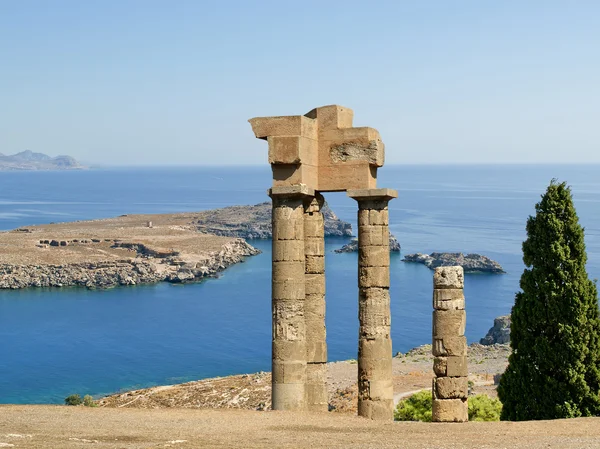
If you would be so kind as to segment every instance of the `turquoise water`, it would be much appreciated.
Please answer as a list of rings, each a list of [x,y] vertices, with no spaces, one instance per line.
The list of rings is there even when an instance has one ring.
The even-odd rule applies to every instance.
[[[119,288],[103,291],[72,289],[0,291],[0,403],[58,403],[71,393],[99,395],[126,389],[188,381],[204,377],[270,369],[270,241],[250,241],[264,252],[226,270],[220,278],[184,286],[165,284]],[[553,176],[571,183],[580,220],[585,227],[590,277],[600,278],[600,166],[408,166],[383,168],[378,185],[397,189],[400,197],[390,203],[390,228],[402,243],[403,253],[441,251],[479,252],[499,261],[508,272],[504,275],[468,275],[465,282],[468,321],[466,334],[470,342],[479,340],[491,326],[494,316],[509,313],[522,269],[521,252],[525,221]],[[126,213],[154,213],[197,210],[265,201],[270,177],[269,168],[210,168],[192,168],[96,170],[80,172],[0,173],[0,230],[33,224],[114,216]],[[329,239],[327,243],[327,329],[330,360],[356,358],[358,324],[357,313],[357,254],[335,254],[331,251],[349,240]],[[431,271],[421,265],[404,264],[396,254],[392,258],[392,336],[396,352],[431,341]],[[339,217],[355,223],[356,204],[342,194],[325,195]]]

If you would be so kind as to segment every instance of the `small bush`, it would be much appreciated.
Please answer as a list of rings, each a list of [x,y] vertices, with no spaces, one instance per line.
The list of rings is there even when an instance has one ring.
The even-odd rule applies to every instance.
[[[84,402],[79,394],[74,394],[65,398],[65,404],[71,406],[75,406],[80,405]]]
[[[502,408],[501,402],[497,399],[493,399],[488,396],[483,394],[479,394],[468,398],[468,415],[470,421],[499,421]]]
[[[400,402],[396,408],[394,415],[394,419],[398,421],[417,421],[432,422],[432,395],[430,390],[423,390]],[[484,394],[479,394],[468,398],[468,415],[470,421],[499,421],[502,408],[501,402],[497,399],[493,399]]]
[[[85,395],[83,399],[83,405],[89,407],[95,407],[97,406],[92,396],[90,395]]]
[[[400,421],[419,421],[432,422],[432,396],[431,391],[425,390],[413,395],[407,399],[402,401],[398,404],[394,414],[394,419]]]

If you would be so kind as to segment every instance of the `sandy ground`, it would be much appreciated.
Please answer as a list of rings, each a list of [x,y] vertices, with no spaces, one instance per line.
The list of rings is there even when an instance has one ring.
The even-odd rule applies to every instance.
[[[593,418],[513,423],[507,422],[486,423],[442,424],[402,422],[376,422],[352,416],[332,413],[311,414],[284,412],[265,412],[241,410],[224,410],[162,409],[158,410],[93,408],[58,406],[0,406],[0,447],[47,449],[52,448],[126,448],[139,449],[172,447],[181,448],[417,448],[558,448],[567,449],[600,448],[600,418]]]

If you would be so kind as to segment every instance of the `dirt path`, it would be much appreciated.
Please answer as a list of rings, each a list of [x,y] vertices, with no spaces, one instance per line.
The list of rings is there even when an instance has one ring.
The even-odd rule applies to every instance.
[[[156,410],[92,408],[57,406],[0,406],[0,447],[37,449],[112,448],[116,449],[181,448],[392,448],[420,449],[427,448],[520,448],[537,449],[544,448],[579,449],[600,447],[600,418],[594,418],[516,423],[502,422],[490,423],[443,424],[400,422],[375,422],[352,416],[332,413],[300,415],[288,412],[264,412],[241,410],[218,410],[164,409]]]

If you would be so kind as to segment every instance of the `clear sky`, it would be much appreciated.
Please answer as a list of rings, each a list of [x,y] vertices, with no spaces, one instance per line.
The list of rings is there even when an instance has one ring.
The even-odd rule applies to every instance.
[[[377,127],[386,145],[386,163],[600,163],[600,1],[453,0],[425,1],[303,1],[64,0],[0,0],[0,152],[10,154],[27,149],[53,155],[68,154],[87,162],[115,165],[160,164],[267,164],[267,145],[255,139],[246,120],[258,116],[302,114],[317,106],[335,103],[355,109],[355,125]]]

